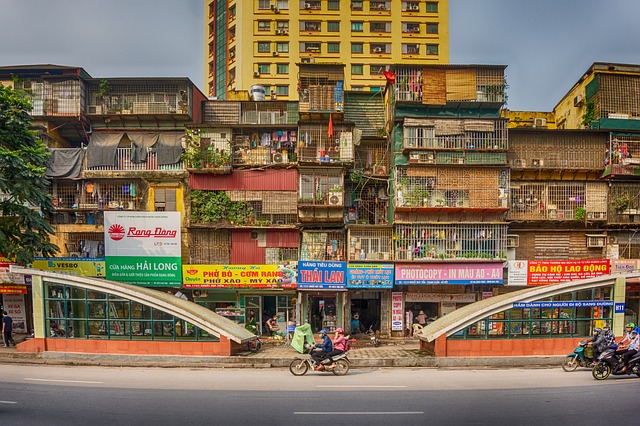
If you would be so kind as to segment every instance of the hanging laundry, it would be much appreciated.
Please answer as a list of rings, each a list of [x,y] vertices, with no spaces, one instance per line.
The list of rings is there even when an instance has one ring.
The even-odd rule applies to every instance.
[[[122,192],[124,195],[128,195],[129,193],[129,184],[124,184],[122,188]]]
[[[94,189],[94,184],[90,182],[86,182],[85,185],[85,189],[86,193],[90,194],[93,193]]]
[[[134,183],[130,183],[129,186],[129,192],[131,196],[132,197],[136,197],[136,188]]]
[[[261,141],[261,146],[269,146],[271,142],[271,135],[268,133],[262,133],[260,141]]]

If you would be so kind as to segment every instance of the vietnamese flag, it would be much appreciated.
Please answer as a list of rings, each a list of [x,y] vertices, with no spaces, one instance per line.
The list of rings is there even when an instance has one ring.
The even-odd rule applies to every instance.
[[[333,128],[332,115],[330,112],[330,116],[328,126],[328,137],[331,138],[333,137]]]
[[[390,84],[394,84],[396,79],[396,75],[395,73],[384,70],[383,69],[383,73],[386,79]]]

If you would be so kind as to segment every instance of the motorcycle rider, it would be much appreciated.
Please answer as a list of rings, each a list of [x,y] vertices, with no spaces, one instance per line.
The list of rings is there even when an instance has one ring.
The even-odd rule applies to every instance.
[[[329,358],[332,364],[327,368],[333,368],[336,366],[335,362],[332,357],[344,353],[347,349],[348,343],[344,335],[344,330],[341,328],[336,328],[334,337],[333,342],[333,350],[325,355],[325,359]]]
[[[606,323],[603,327],[603,333],[605,346],[605,349],[615,344],[615,337],[611,330],[610,325]]]
[[[325,329],[321,329],[319,333],[319,337],[323,338],[323,342],[318,344],[314,345],[314,348],[321,348],[321,351],[315,351],[310,355],[314,362],[314,370],[320,371],[324,369],[324,367],[321,363],[332,350],[333,346],[332,342]]]
[[[600,327],[594,328],[594,335],[588,343],[588,345],[593,347],[594,355],[593,359],[596,360],[599,356],[608,346],[605,339],[605,335]]]
[[[635,330],[635,323],[629,323],[625,325],[626,332],[624,338],[619,342],[619,346],[615,353],[622,356],[622,361],[624,365],[620,373],[625,373],[628,367],[628,362],[638,351],[639,346],[640,342],[640,337]]]

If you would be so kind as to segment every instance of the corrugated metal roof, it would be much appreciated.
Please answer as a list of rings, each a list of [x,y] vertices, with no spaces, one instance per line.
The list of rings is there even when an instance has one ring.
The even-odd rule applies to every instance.
[[[190,185],[193,190],[245,190],[268,191],[297,191],[297,170],[293,169],[267,169],[259,171],[249,170],[245,171],[239,170],[227,175],[199,174],[190,174]]]

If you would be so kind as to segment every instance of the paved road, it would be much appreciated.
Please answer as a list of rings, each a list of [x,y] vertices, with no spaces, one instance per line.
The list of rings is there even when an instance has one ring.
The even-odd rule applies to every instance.
[[[603,382],[594,381],[588,370],[565,373],[560,368],[550,369],[451,370],[433,369],[370,369],[354,370],[344,377],[312,372],[303,377],[294,377],[285,369],[257,369],[116,368],[31,365],[12,365],[3,367],[0,382],[0,422],[9,425],[101,425],[105,424],[168,425],[357,425],[361,424],[424,425],[492,424],[542,425],[638,424],[637,398],[640,379],[631,377],[615,377]]]

